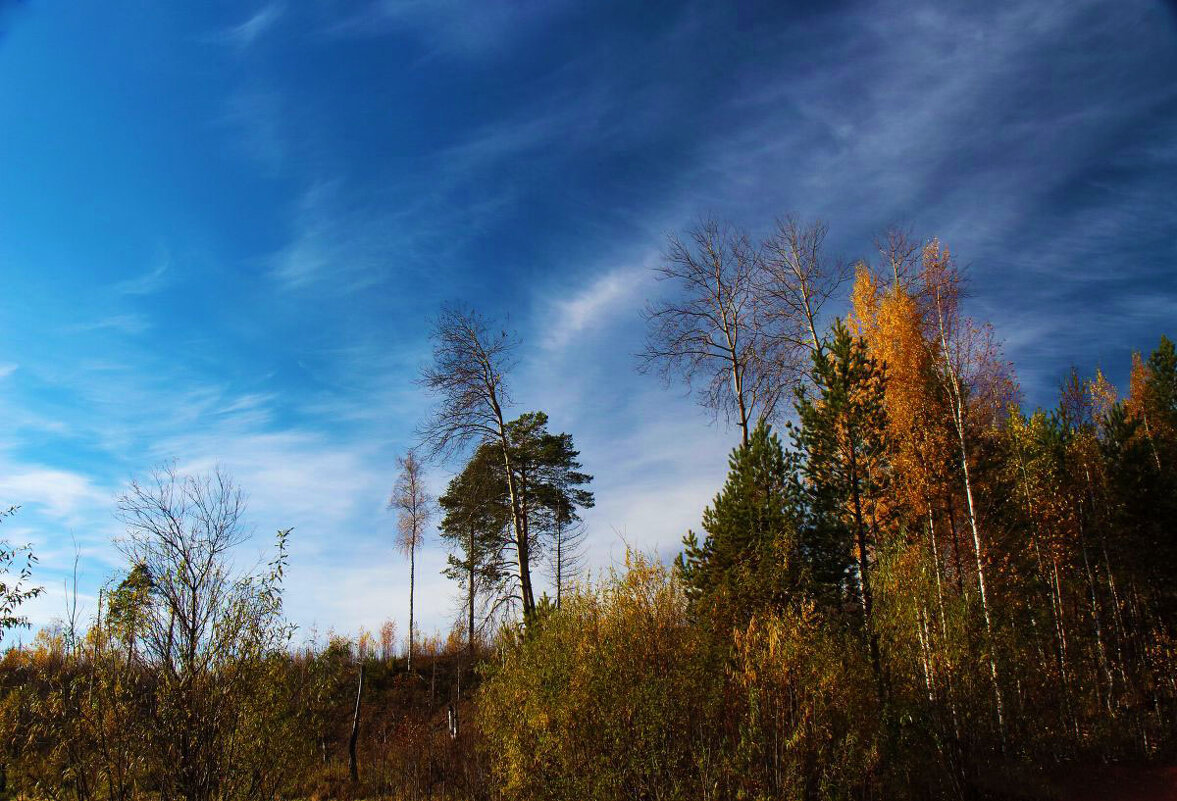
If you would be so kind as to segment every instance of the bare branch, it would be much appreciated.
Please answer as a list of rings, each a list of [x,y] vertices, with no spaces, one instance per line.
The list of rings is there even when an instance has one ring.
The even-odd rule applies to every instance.
[[[820,354],[824,350],[822,313],[825,305],[851,277],[851,268],[843,262],[829,262],[823,251],[829,226],[820,221],[805,225],[792,215],[778,220],[774,234],[762,244],[763,268],[760,274],[765,303],[764,323],[766,334],[774,343],[774,354],[781,373],[777,380],[796,383],[807,372],[811,354]]]
[[[439,399],[433,416],[417,431],[430,457],[451,456],[473,443],[498,439],[503,420],[503,410],[513,403],[505,379],[514,365],[513,352],[519,342],[506,329],[494,330],[477,311],[447,305],[442,310],[431,331],[434,344],[432,364],[422,371],[418,382]]]
[[[422,465],[411,450],[406,456],[398,459],[400,473],[388,504],[389,509],[397,510],[397,546],[405,555],[409,555],[422,544],[425,530],[433,510],[433,499],[424,486]]]
[[[738,422],[745,443],[756,416],[772,416],[779,393],[771,378],[766,343],[757,320],[759,302],[756,293],[757,254],[746,233],[714,220],[703,220],[688,232],[686,239],[670,235],[662,264],[657,269],[660,279],[672,281],[680,292],[675,299],[649,304],[645,311],[647,337],[639,368],[643,372],[654,371],[669,383],[671,378],[682,377],[689,387],[698,386],[701,405]]]

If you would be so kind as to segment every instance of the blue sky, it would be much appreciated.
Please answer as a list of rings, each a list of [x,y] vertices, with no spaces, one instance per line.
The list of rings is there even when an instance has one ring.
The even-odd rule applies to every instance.
[[[83,605],[119,569],[113,499],[127,480],[170,458],[193,470],[221,463],[247,489],[260,545],[276,527],[294,526],[287,609],[304,631],[353,630],[407,615],[407,569],[391,548],[393,521],[383,509],[396,464],[429,404],[412,380],[428,353],[427,322],[443,300],[469,301],[490,315],[508,315],[524,341],[514,385],[519,410],[542,409],[576,438],[599,499],[588,519],[591,563],[608,566],[629,544],[670,553],[721,483],[733,435],[676,391],[634,371],[644,300],[665,289],[651,278],[666,234],[712,213],[761,232],[786,211],[829,222],[831,254],[850,259],[869,254],[873,236],[890,223],[942,238],[972,270],[971,313],[995,322],[1032,404],[1047,403],[1064,369],[1104,367],[1122,386],[1131,352],[1172,333],[1177,289],[1177,12],[1166,2],[1070,0],[1023,2],[495,2],[326,0],[126,4],[0,0],[0,502],[23,505],[2,533],[35,544],[47,593],[27,610],[37,624],[63,614],[62,582],[79,543]],[[423,629],[446,628],[453,606],[439,546],[427,546],[418,576]]]

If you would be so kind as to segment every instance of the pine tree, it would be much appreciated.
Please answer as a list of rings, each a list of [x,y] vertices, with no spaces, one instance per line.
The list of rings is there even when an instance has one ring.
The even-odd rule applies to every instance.
[[[801,547],[818,586],[827,599],[837,599],[847,588],[860,604],[863,635],[869,648],[872,666],[881,692],[882,672],[877,636],[873,629],[873,596],[871,588],[871,567],[878,537],[878,506],[887,483],[888,467],[887,421],[884,400],[886,381],[884,366],[868,354],[866,343],[837,320],[825,354],[814,358],[812,397],[800,392],[796,406],[800,425],[793,429],[795,448],[802,458],[801,473],[807,498],[807,512]]]
[[[762,420],[751,433],[748,444],[735,448],[729,460],[730,472],[723,488],[703,514],[702,527],[707,534],[701,544],[693,530],[684,539],[684,550],[676,560],[695,611],[721,630],[746,623],[756,612],[781,606],[794,597],[801,585],[800,562],[796,554],[796,510],[792,463],[769,425]]]
[[[472,626],[475,587],[482,587],[491,593],[491,613],[518,598],[524,599],[528,596],[521,579],[517,594],[509,585],[506,554],[515,549],[515,561],[528,576],[534,564],[567,528],[580,520],[579,510],[594,506],[594,494],[583,486],[592,481],[592,476],[584,473],[570,434],[553,434],[547,430],[548,418],[544,412],[529,412],[504,425],[508,446],[508,460],[501,459],[496,443],[481,445],[461,475],[453,481],[442,504],[448,513],[442,534],[457,546],[463,555],[451,555],[448,575],[459,579],[466,586],[468,623]],[[514,537],[504,535],[503,517],[512,513],[512,497],[518,520]],[[523,600],[525,615],[532,613]],[[509,478],[505,464],[511,464]]]
[[[584,473],[570,433],[551,434],[547,429],[548,417],[544,412],[528,412],[507,425],[524,525],[529,543],[537,551],[554,541],[560,528],[569,526],[580,519],[578,509],[591,508],[595,501],[593,493],[583,487],[592,481],[592,476]]]
[[[465,592],[465,611],[468,633],[468,646],[473,652],[477,626],[476,602],[480,594],[491,596],[493,604],[486,614],[492,618],[496,610],[493,599],[511,595],[504,587],[512,578],[509,564],[504,560],[503,551],[510,540],[511,512],[510,499],[506,491],[501,455],[493,443],[480,446],[460,474],[453,478],[438,503],[444,515],[439,528],[441,537],[452,545],[444,575],[458,582]]]

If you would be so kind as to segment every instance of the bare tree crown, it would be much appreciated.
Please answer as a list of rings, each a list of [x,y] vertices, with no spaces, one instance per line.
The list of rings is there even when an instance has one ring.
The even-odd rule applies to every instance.
[[[689,387],[700,385],[700,404],[738,423],[745,443],[758,418],[773,419],[785,391],[805,375],[810,353],[822,351],[821,318],[824,305],[840,289],[850,272],[843,264],[830,262],[822,255],[827,228],[820,222],[807,226],[790,217],[779,221],[773,235],[756,245],[743,230],[708,219],[691,228],[686,239],[670,235],[662,265],[657,269],[660,279],[672,281],[678,290],[674,297],[649,304],[646,309],[647,337],[639,369],[658,372],[665,380],[680,376]]]
[[[518,344],[515,336],[504,329],[495,329],[478,311],[452,306],[443,307],[433,327],[432,338],[434,343],[432,363],[421,372],[419,383],[439,399],[433,416],[418,430],[422,441],[430,456],[450,455],[473,442],[496,438],[499,434],[504,409],[513,403],[505,378],[514,366],[513,353]]]
[[[253,626],[248,618],[271,615],[274,611],[263,580],[235,569],[231,551],[250,536],[244,522],[246,494],[219,467],[206,474],[185,475],[170,465],[154,471],[146,482],[132,481],[127,491],[117,499],[117,516],[125,525],[125,534],[116,544],[131,565],[141,566],[150,584],[153,603],[144,622],[143,643],[147,656],[180,676],[204,672],[243,649],[243,632],[254,632],[265,638],[277,631],[267,626]]]
[[[433,509],[433,499],[424,486],[422,464],[411,450],[407,455],[398,459],[400,472],[388,506],[397,512],[397,546],[406,556],[420,546]]]

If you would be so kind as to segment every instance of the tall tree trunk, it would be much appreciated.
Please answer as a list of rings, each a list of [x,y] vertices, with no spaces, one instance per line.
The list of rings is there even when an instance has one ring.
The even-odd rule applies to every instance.
[[[965,425],[962,388],[951,366],[948,371],[953,393],[952,412],[960,449],[960,457],[967,504],[968,519],[973,539],[980,599],[986,629],[988,658],[995,703],[995,709],[1003,753],[1006,739],[1004,706],[996,658],[992,621],[985,579],[983,548],[979,530],[970,474]]]
[[[1006,739],[1004,707],[997,665],[991,613],[988,601],[985,578],[983,548],[978,525],[969,466],[965,412],[965,399],[957,365],[953,363],[954,349],[950,342],[949,326],[941,295],[937,288],[935,295],[936,314],[945,382],[953,425],[956,431],[960,452],[960,460],[966,497],[968,517],[974,544],[979,592],[987,636],[987,650],[1002,752],[1006,752]]]
[[[1079,536],[1084,568],[1087,579],[1089,591],[1089,599],[1093,626],[1100,666],[1107,684],[1107,692],[1103,700],[1108,713],[1113,714],[1112,695],[1114,688],[1114,680],[1107,654],[1094,574],[1090,563],[1086,541],[1085,528],[1082,521],[1082,509],[1080,506]]]
[[[474,553],[475,549],[475,527],[471,525],[469,534],[468,565],[469,570],[468,579],[468,624],[469,650],[471,661],[473,659],[475,644],[475,561]]]
[[[407,670],[411,673],[413,669],[414,643],[414,606],[415,584],[415,543],[410,549],[410,596],[409,619]]]
[[[361,662],[358,680],[356,699],[354,708],[353,721],[349,742],[349,770],[350,778],[353,783],[358,782],[358,769],[356,751],[360,721],[361,701],[365,677],[365,665]]]
[[[1069,688],[1070,687],[1067,632],[1065,614],[1065,606],[1062,591],[1057,558],[1052,556],[1052,573],[1053,577],[1052,594],[1052,603],[1057,605],[1056,617],[1059,655],[1065,700],[1067,711],[1071,715],[1073,732],[1077,742],[1080,736],[1079,724],[1077,717],[1071,708]]]
[[[734,326],[728,315],[728,309],[723,296],[722,288],[724,284],[718,262],[715,262],[715,282],[716,291],[715,300],[721,316],[721,327],[725,337],[726,345],[724,350],[731,366],[733,392],[737,405],[742,444],[747,447],[750,440],[750,421],[751,411],[748,407],[744,393],[744,372],[746,365],[741,362],[738,340],[738,329],[733,331]]]
[[[562,599],[563,555],[562,551],[563,545],[563,525],[557,518],[556,529],[556,555],[555,574],[556,608],[560,610]]]
[[[737,403],[737,407],[741,432],[741,442],[744,447],[748,446],[750,439],[750,427],[749,414],[744,397],[741,370],[737,357],[733,352],[732,376],[733,390]]]
[[[1147,412],[1142,414],[1146,438],[1150,447],[1158,472],[1162,470],[1158,451],[1156,447],[1155,442],[1149,424]]]
[[[932,548],[934,572],[937,594],[941,633],[943,640],[947,643],[946,620],[946,610],[942,585],[940,558],[934,523],[934,514],[931,505],[928,505],[928,529]]]
[[[934,522],[934,512],[930,503],[928,509],[928,527],[933,554],[934,575],[936,581],[941,640],[944,647],[948,648],[947,619],[942,583],[940,557]],[[946,652],[945,658],[946,664],[946,693],[953,725],[954,742],[959,744],[960,738],[960,729],[953,682],[954,667],[950,652]]]
[[[535,609],[535,605],[530,574],[530,561],[526,527],[523,518],[520,494],[510,453],[510,446],[502,416],[498,413],[500,443],[503,458],[515,537],[518,573],[524,620],[529,621]]]
[[[1096,486],[1091,473],[1090,466],[1084,458],[1084,468],[1087,485],[1088,502],[1091,510],[1091,517],[1096,529],[1098,542],[1102,555],[1106,581],[1112,604],[1111,620],[1114,631],[1114,640],[1116,668],[1121,677],[1122,688],[1128,689],[1128,681],[1123,650],[1123,644],[1126,638],[1120,598],[1117,589],[1107,548],[1106,529],[1110,516],[1105,503],[1100,504]]]
[[[912,623],[917,635],[917,640],[920,646],[920,660],[924,679],[927,698],[930,707],[935,707],[937,691],[935,684],[932,662],[930,636],[930,632],[924,623],[928,612],[924,606],[918,610],[917,617]]]

